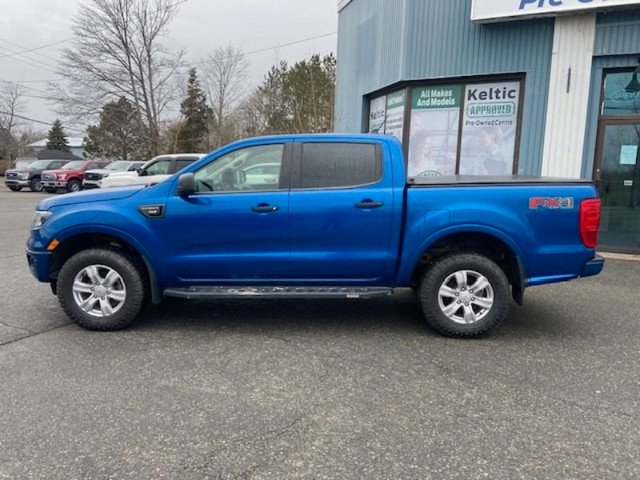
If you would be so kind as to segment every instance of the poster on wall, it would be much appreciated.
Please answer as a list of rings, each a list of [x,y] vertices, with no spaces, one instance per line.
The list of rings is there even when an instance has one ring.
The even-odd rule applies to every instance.
[[[386,115],[386,102],[387,104],[386,96],[383,96],[370,100],[369,125],[369,129],[368,133],[384,134]]]
[[[455,174],[457,145],[458,141],[461,98],[461,85],[439,86],[417,87],[412,90],[412,102],[408,170],[408,177],[450,175]]]
[[[473,84],[466,86],[460,158],[460,174],[473,175],[507,175],[512,173],[513,169],[518,122],[518,106],[520,95],[520,82],[501,82],[499,83]]]
[[[395,137],[402,142],[403,140],[405,104],[405,90],[387,95],[386,114],[386,119],[385,134]]]

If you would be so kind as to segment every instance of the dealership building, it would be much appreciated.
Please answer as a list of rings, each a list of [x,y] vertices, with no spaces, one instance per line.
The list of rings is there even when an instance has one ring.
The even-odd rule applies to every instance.
[[[376,132],[396,136],[403,144],[408,160],[408,178],[420,176],[520,174],[592,179],[598,183],[603,201],[600,249],[640,254],[640,0],[339,0],[339,13],[336,124],[337,132]]]

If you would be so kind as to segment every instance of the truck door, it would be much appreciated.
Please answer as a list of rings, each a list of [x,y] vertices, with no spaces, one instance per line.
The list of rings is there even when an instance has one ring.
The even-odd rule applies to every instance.
[[[281,142],[249,146],[232,151],[202,166],[194,172],[196,193],[187,197],[170,196],[167,202],[167,242],[170,255],[167,269],[177,281],[192,284],[234,284],[268,282],[290,278],[288,231],[289,213],[288,198],[289,194],[290,146]],[[247,170],[262,164],[276,165],[280,167],[272,172],[269,181],[258,182],[254,180],[248,182]]]
[[[393,270],[393,260],[396,252],[391,252],[393,209],[393,194],[391,169],[383,155],[382,146],[376,143],[347,143],[336,141],[315,141],[295,143],[290,200],[290,232],[292,277],[306,283],[351,283],[368,284],[385,283]]]

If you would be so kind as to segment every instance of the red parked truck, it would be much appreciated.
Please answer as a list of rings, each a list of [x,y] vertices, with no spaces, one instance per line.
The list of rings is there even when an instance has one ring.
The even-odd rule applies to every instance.
[[[87,170],[103,168],[111,162],[104,160],[78,160],[67,163],[61,169],[44,171],[41,178],[43,190],[49,193],[54,193],[59,189],[65,189],[69,192],[75,192],[81,190],[84,177],[84,172]]]

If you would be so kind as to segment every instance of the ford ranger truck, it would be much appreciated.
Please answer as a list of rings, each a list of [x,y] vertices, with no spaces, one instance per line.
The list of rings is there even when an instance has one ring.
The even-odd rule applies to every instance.
[[[466,338],[481,336],[506,319],[512,299],[522,305],[525,288],[597,275],[605,262],[595,253],[600,217],[600,200],[594,184],[584,180],[509,176],[406,177],[402,146],[395,138],[373,135],[295,135],[257,138],[237,142],[217,150],[156,185],[101,189],[45,199],[37,206],[27,247],[28,266],[38,280],[49,283],[63,310],[80,325],[94,330],[113,330],[128,326],[150,301],[157,304],[164,297],[219,299],[232,297],[363,298],[389,295],[397,288],[413,288],[428,324],[443,335]],[[277,182],[270,178],[274,163],[280,165]],[[252,174],[258,165],[265,167],[260,175]]]
[[[84,171],[92,169],[98,169],[106,167],[111,162],[99,160],[79,160],[69,162],[61,168],[56,170],[47,170],[42,173],[42,186],[45,192],[50,193],[55,193],[58,189],[63,189],[69,192],[76,192],[82,190],[82,183],[84,179]]]

